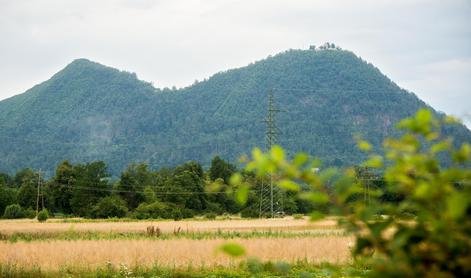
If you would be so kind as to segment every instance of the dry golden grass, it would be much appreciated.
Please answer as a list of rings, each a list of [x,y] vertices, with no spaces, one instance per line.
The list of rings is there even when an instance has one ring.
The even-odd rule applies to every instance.
[[[0,220],[0,234],[10,235],[16,233],[47,233],[52,235],[52,240],[26,242],[22,241],[14,242],[0,241],[0,265],[14,265],[25,268],[38,267],[44,270],[58,270],[64,267],[87,268],[105,267],[109,262],[114,265],[125,264],[129,266],[150,266],[156,264],[169,267],[203,266],[208,267],[221,265],[230,266],[239,262],[215,251],[226,240],[222,239],[194,239],[186,238],[159,240],[155,239],[78,240],[74,241],[54,240],[54,234],[73,230],[77,232],[101,232],[122,233],[145,232],[147,227],[152,225],[157,227],[164,233],[171,233],[179,228],[184,232],[196,233],[200,232],[235,231],[243,232],[258,231],[280,231],[292,233],[306,232],[325,233],[323,237],[309,237],[304,235],[294,238],[254,238],[244,239],[240,238],[232,240],[241,244],[247,249],[247,256],[274,261],[281,260],[291,262],[298,260],[306,260],[313,263],[325,262],[336,263],[346,263],[350,258],[349,247],[353,239],[342,235],[333,235],[333,231],[341,231],[333,218],[312,223],[305,219],[296,220],[291,218],[278,219],[228,220],[197,221],[193,220],[179,221],[104,222],[64,223],[56,220],[40,223],[34,220]]]
[[[60,241],[38,242],[22,242],[12,243],[0,242],[0,264],[8,264],[26,268],[37,266],[44,270],[58,270],[64,267],[82,267],[89,268],[104,267],[108,263],[115,265],[123,263],[129,266],[150,266],[154,264],[171,267],[185,267],[189,265],[209,267],[219,265],[228,266],[235,265],[238,261],[230,258],[223,254],[216,252],[219,246],[225,242],[224,240],[201,240],[180,239],[163,241],[141,240]],[[349,246],[353,239],[349,237],[325,237],[321,238],[297,238],[270,239],[262,238],[255,239],[233,240],[245,246],[247,252],[247,256],[256,257],[260,259],[274,261],[281,260],[291,262],[298,260],[306,260],[313,263],[327,262],[334,263],[347,263],[350,259]]]
[[[243,220],[224,220],[202,221],[189,220],[183,221],[164,221],[118,222],[93,222],[63,223],[55,221],[49,221],[45,223],[40,223],[35,220],[4,220],[0,221],[0,233],[6,234],[19,233],[43,233],[52,232],[50,233],[69,231],[67,230],[82,231],[117,232],[141,232],[145,231],[147,227],[153,225],[159,227],[162,232],[172,232],[176,229],[180,228],[183,232],[208,232],[221,230],[222,231],[265,231],[269,230],[276,231],[308,231],[312,230],[321,231],[326,230],[330,232],[338,229],[335,219],[329,219],[318,221],[313,223],[306,219],[297,220],[290,218],[284,218],[282,219],[265,219]]]

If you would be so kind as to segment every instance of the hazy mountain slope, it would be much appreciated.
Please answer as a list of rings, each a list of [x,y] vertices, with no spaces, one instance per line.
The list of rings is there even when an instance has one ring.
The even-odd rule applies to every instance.
[[[20,95],[0,102],[0,171],[12,171],[29,166],[51,171],[60,160],[67,159],[75,161],[105,160],[115,174],[132,161],[147,161],[154,167],[176,164],[192,159],[207,163],[215,153],[232,160],[255,146],[264,146],[264,119],[267,107],[267,91],[273,89],[278,107],[284,111],[277,116],[282,133],[279,138],[280,143],[292,152],[303,150],[319,156],[329,164],[350,165],[359,162],[362,156],[356,149],[353,136],[360,135],[379,145],[385,135],[392,135],[394,123],[426,105],[414,95],[401,89],[374,67],[347,51],[331,50],[291,50],[241,68],[219,73],[204,81],[180,90],[162,90],[153,88],[149,83],[138,80],[134,74],[119,71],[84,59],[76,60],[50,79]],[[462,141],[471,141],[471,133],[464,126],[447,131]]]

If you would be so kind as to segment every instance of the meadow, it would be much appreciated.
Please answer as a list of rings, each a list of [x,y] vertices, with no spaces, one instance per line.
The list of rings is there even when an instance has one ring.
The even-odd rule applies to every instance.
[[[326,266],[331,268],[326,275],[345,269],[352,265],[350,250],[354,238],[337,227],[335,218],[329,218],[315,223],[305,219],[295,219],[286,217],[277,219],[242,219],[162,221],[125,221],[102,220],[90,221],[79,219],[51,219],[45,223],[39,223],[34,220],[0,220],[0,274],[5,277],[26,277],[30,276],[59,277],[66,274],[72,276],[102,276],[104,270],[108,275],[119,277],[148,276],[177,276],[184,272],[189,277],[212,273],[217,276],[232,277],[231,270],[241,275],[245,272],[253,274],[253,260],[257,262],[255,269],[259,269],[259,275],[277,275],[279,266],[289,266],[289,272],[303,273],[311,268],[312,274]],[[220,251],[220,246],[228,242],[242,244],[246,250],[246,255],[234,259]],[[124,270],[135,274],[122,276]]]

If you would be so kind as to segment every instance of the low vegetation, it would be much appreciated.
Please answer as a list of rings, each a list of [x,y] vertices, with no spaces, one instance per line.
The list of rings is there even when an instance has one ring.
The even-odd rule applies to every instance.
[[[230,267],[224,266],[217,266],[210,268],[202,268],[191,265],[183,268],[163,267],[159,265],[131,267],[124,264],[115,265],[111,264],[92,269],[84,267],[69,267],[63,268],[57,271],[45,271],[38,268],[24,268],[17,266],[4,266],[0,265],[0,276],[5,277],[48,278],[77,277],[117,277],[121,278],[142,277],[159,277],[163,278],[180,277],[186,277],[203,278],[210,277],[215,278],[252,277],[256,278],[277,277],[283,276],[308,278],[315,277],[363,277],[369,272],[368,267],[361,264],[349,265],[334,265],[326,263],[320,264],[310,264],[302,262],[297,262],[291,265],[281,262],[261,262],[256,259],[248,259]]]
[[[49,211],[48,213],[47,209],[43,209],[38,213],[37,218],[37,220],[40,222],[46,222],[49,217]]]
[[[67,273],[74,276],[99,277],[106,275],[121,277],[151,277],[158,274],[164,277],[177,277],[182,274],[188,277],[203,277],[210,274],[214,277],[239,277],[250,275],[261,277],[285,274],[354,273],[367,272],[366,268],[353,269],[350,251],[353,238],[336,226],[334,219],[323,220],[318,223],[312,223],[304,219],[283,219],[192,220],[174,221],[143,221],[135,222],[83,221],[67,222],[53,219],[45,223],[39,223],[34,220],[0,220],[0,265],[3,276],[30,277],[42,273],[37,277],[58,277]],[[234,241],[245,246],[247,257],[234,259],[228,257],[218,250],[223,245]],[[123,269],[127,269],[132,273],[127,276],[120,276]],[[313,245],[319,247],[315,249],[309,247]]]

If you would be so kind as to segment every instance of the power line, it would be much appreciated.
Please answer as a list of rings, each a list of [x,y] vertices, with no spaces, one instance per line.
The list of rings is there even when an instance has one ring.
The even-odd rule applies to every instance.
[[[196,195],[217,194],[227,194],[227,192],[215,192],[187,191],[156,191],[152,191],[157,195]],[[82,186],[71,186],[70,189],[75,190],[75,189],[86,190],[105,192],[109,192],[114,193],[114,192],[121,193],[147,193],[144,191],[124,190],[105,188],[101,188]],[[248,190],[251,192],[255,192],[257,190]]]

